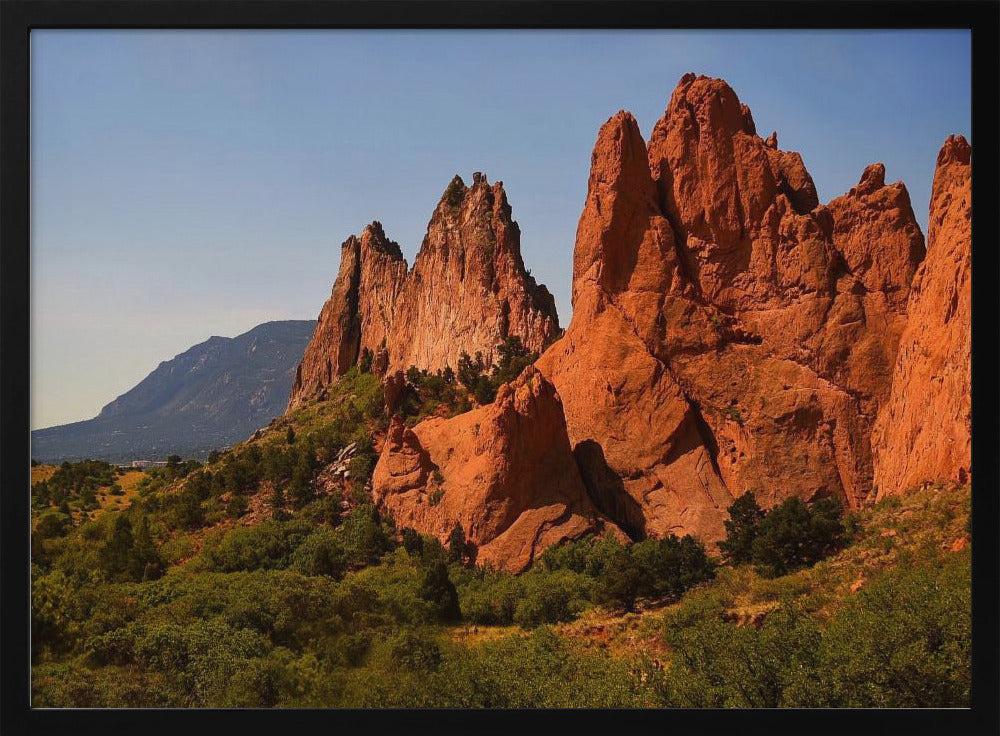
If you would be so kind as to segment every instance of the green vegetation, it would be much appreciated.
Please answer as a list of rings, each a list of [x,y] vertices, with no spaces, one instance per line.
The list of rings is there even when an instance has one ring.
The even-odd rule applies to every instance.
[[[466,188],[460,176],[456,175],[449,184],[442,198],[445,203],[453,210],[460,206],[465,196]]]
[[[782,600],[755,625],[738,626],[726,617],[726,597],[718,591],[707,591],[693,597],[666,617],[663,632],[673,657],[660,693],[665,705],[682,707],[951,707],[969,704],[971,681],[971,561],[967,551],[925,567],[892,569],[837,609],[825,627],[798,601]]]
[[[736,500],[729,508],[730,519],[724,522],[728,537],[718,545],[732,564],[753,563],[765,574],[771,577],[785,574],[800,567],[812,565],[836,551],[844,544],[846,531],[842,522],[840,505],[834,499],[826,498],[808,506],[796,497],[790,498],[766,513],[759,507],[753,494],[747,493]]]
[[[406,418],[408,424],[412,426],[432,415],[452,416],[468,411],[472,406],[469,398],[456,381],[454,372],[448,367],[433,374],[412,366],[405,372],[405,382],[401,391],[396,412]]]
[[[500,386],[514,380],[529,365],[535,362],[539,357],[537,353],[528,352],[519,337],[513,336],[505,339],[503,343],[497,346],[497,358],[490,373],[486,373],[486,363],[480,351],[472,358],[465,352],[459,357],[457,376],[459,381],[475,398],[480,405],[492,403]]]
[[[214,455],[206,466],[173,458],[134,489],[108,465],[71,464],[35,481],[32,556],[32,702],[34,706],[119,707],[350,707],[963,706],[970,700],[970,616],[969,487],[924,489],[842,518],[835,503],[788,501],[765,514],[748,495],[731,506],[722,566],[694,537],[669,537],[625,544],[612,537],[590,537],[548,548],[532,568],[518,576],[476,564],[476,550],[459,524],[443,542],[395,525],[372,504],[366,485],[374,466],[376,438],[387,426],[381,382],[354,368],[320,400],[274,423],[258,440]],[[112,489],[120,479],[132,503],[89,517],[66,507],[82,503],[85,489]],[[493,375],[516,375],[524,351],[511,344]],[[422,407],[434,394],[437,376],[409,375]],[[463,376],[441,373],[441,381],[462,396]]]
[[[49,478],[33,483],[31,491],[31,503],[34,510],[39,511],[53,507],[62,508],[66,514],[71,508],[85,513],[98,508],[97,494],[100,489],[113,486],[119,473],[116,467],[105,462],[87,460],[75,463],[63,462]]]

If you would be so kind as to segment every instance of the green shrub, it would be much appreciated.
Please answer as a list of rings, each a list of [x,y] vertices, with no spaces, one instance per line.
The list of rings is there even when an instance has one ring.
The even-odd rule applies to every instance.
[[[820,640],[820,632],[813,619],[793,608],[784,608],[767,616],[760,627],[724,622],[714,601],[704,598],[700,608],[666,616],[665,638],[671,650],[671,663],[665,679],[664,704],[670,707],[719,708],[754,708],[795,706],[801,697],[817,686],[817,651]]]
[[[835,707],[969,707],[971,691],[971,555],[966,551],[950,558],[943,565],[893,569],[863,588],[834,619],[824,633],[820,653],[822,660],[821,705]]]
[[[729,519],[723,521],[726,531],[726,539],[718,544],[719,548],[732,564],[741,564],[750,562],[753,558],[752,545],[759,531],[760,525],[767,513],[759,506],[753,493],[747,492],[735,500],[728,508]]]
[[[392,664],[405,670],[420,672],[436,671],[440,666],[442,661],[442,652],[438,644],[428,635],[412,628],[407,628],[396,633],[387,641]]]
[[[392,539],[383,526],[381,516],[373,505],[366,503],[356,507],[340,528],[341,540],[349,563],[355,566],[362,566],[376,564],[383,554],[392,549],[393,545]]]
[[[591,594],[592,581],[584,575],[567,570],[560,570],[555,572],[528,572],[520,578],[521,596],[514,610],[513,622],[525,628],[532,628],[545,624],[551,624],[573,620],[580,612],[588,607]]]
[[[643,571],[638,561],[625,549],[621,549],[611,558],[610,563],[598,574],[595,590],[595,602],[623,609],[627,612],[635,611],[635,605],[643,586]]]
[[[870,582],[833,614],[825,628],[796,604],[782,603],[754,625],[738,625],[725,611],[730,604],[715,588],[686,598],[679,608],[664,616],[664,638],[671,651],[671,664],[660,693],[663,705],[674,707],[969,707],[971,683],[971,556],[967,551],[918,568],[902,567],[889,570]]]
[[[799,498],[791,497],[770,511],[761,522],[756,536],[752,544],[752,559],[765,575],[773,577],[797,568],[814,564],[841,547],[844,539],[844,530],[840,519],[841,511],[839,504],[833,499],[824,499],[808,507]]]
[[[312,531],[310,524],[294,521],[286,522],[266,521],[250,527],[237,527],[226,532],[217,544],[204,548],[200,556],[203,568],[211,571],[226,572],[247,571],[261,569],[284,569],[291,564],[293,552],[302,544]]]
[[[707,555],[704,545],[689,535],[679,538],[672,534],[662,539],[648,539],[630,546],[629,553],[638,562],[641,573],[638,595],[651,598],[677,598],[692,587],[714,577],[716,565]]]
[[[291,553],[290,564],[291,569],[306,575],[322,575],[337,579],[342,578],[347,568],[347,554],[336,533],[331,530],[320,528],[310,533],[298,547]]]
[[[461,611],[465,619],[475,624],[496,625],[509,625],[513,623],[516,609],[523,596],[523,578],[506,573],[483,570],[478,570],[471,579],[458,587]]]

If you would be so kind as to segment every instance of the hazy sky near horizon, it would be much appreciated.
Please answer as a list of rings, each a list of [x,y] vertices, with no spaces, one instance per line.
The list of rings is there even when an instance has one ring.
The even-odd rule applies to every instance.
[[[40,31],[32,31],[31,134],[31,428],[88,419],[160,364],[212,335],[235,336],[264,321],[316,318],[332,287],[342,240],[378,219],[412,265],[432,210],[455,172],[470,182],[474,170],[503,181],[521,231],[524,263],[555,294],[562,325],[570,323],[570,286],[575,228],[585,198],[591,151],[600,125],[621,108],[632,111],[647,137],[685,71],[725,78],[751,110],[762,137],[777,129],[781,149],[800,151],[824,203],[855,185],[866,164],[884,161],[889,181],[904,180],[923,230],[937,150],[950,132],[971,137],[971,33],[964,31],[881,32],[451,31]]]

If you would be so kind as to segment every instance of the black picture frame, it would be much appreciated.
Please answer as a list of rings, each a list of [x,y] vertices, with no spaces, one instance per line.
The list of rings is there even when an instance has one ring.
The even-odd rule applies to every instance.
[[[0,730],[3,734],[122,733],[166,734],[235,732],[289,728],[349,732],[359,728],[400,733],[508,733],[537,732],[666,733],[690,729],[759,733],[887,733],[898,730],[953,734],[1000,733],[1000,647],[998,643],[1000,529],[998,509],[998,339],[998,164],[998,38],[1000,1],[843,2],[762,0],[701,2],[634,0],[515,0],[489,2],[473,0],[346,0],[342,2],[315,0],[1,0],[0,4],[2,123],[0,135],[0,392],[2,403],[0,547],[0,662]],[[512,28],[836,29],[955,28],[972,29],[973,105],[976,157],[972,184],[977,207],[973,223],[973,513],[974,677],[971,709],[936,710],[572,711],[487,711],[33,710],[29,708],[29,365],[29,33],[39,28],[413,28],[417,29]]]

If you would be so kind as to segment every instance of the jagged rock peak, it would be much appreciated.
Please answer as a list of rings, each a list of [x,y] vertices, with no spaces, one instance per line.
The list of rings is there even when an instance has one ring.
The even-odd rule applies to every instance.
[[[850,195],[858,195],[869,194],[885,186],[885,168],[884,164],[879,162],[871,164],[865,168],[859,181],[858,185],[850,190]]]
[[[389,239],[384,232],[382,224],[378,221],[374,221],[366,226],[362,233],[361,240],[362,246],[390,256],[394,258],[402,260],[403,256],[400,246],[396,242]]]
[[[368,350],[373,354],[373,369],[391,374],[412,365],[432,371],[457,366],[460,354],[481,352],[489,363],[496,347],[509,337],[518,336],[527,349],[539,351],[560,330],[553,295],[526,272],[520,250],[520,232],[500,180],[491,185],[483,173],[475,172],[471,188],[457,174],[445,190],[432,215],[422,245],[409,272],[398,244],[388,239],[379,221],[366,226],[360,238],[352,236],[344,245],[340,274],[300,367],[290,402],[291,407],[336,380]]]
[[[756,136],[756,128],[750,108],[741,102],[734,90],[722,79],[688,73],[682,77],[672,95],[666,110],[665,117],[687,114],[692,122],[700,122],[708,119],[721,126],[730,134],[741,132]]]
[[[650,176],[645,143],[635,119],[630,112],[620,111],[605,122],[600,130],[592,153],[586,205],[578,223],[573,270],[573,299],[575,305],[579,289],[586,280],[599,282],[612,291],[623,288],[634,266],[639,245],[648,224],[637,213],[648,216],[658,214],[655,187]]]
[[[688,74],[683,77],[672,95],[663,115],[654,126],[648,145],[649,167],[658,189],[660,207],[682,239],[694,247],[703,244],[719,258],[730,260],[735,252],[747,252],[756,231],[766,227],[765,214],[784,194],[798,215],[812,212],[819,204],[814,183],[798,153],[777,150],[777,135],[765,141],[757,135],[751,112],[724,80]],[[727,287],[727,275],[713,265],[703,286],[710,292]]]
[[[622,111],[603,125],[594,148],[587,200],[578,227],[574,266],[574,317],[565,335],[537,363],[562,396],[569,435],[581,457],[583,480],[600,506],[622,529],[644,529],[646,533],[691,532],[718,539],[727,499],[751,490],[766,507],[793,495],[808,499],[832,494],[857,507],[872,487],[871,426],[877,408],[886,398],[912,276],[923,255],[923,241],[903,184],[884,185],[884,167],[869,167],[861,187],[823,208],[799,153],[778,150],[776,133],[761,140],[748,110],[725,81],[691,74],[683,76],[649,139],[646,171],[632,164],[644,149],[631,116]]]
[[[971,146],[963,135],[953,135],[948,136],[939,152],[937,159],[937,167],[941,167],[954,162],[963,165],[969,165],[971,161]]]

